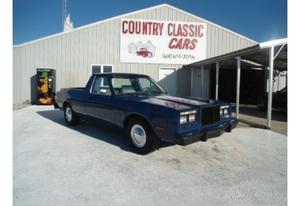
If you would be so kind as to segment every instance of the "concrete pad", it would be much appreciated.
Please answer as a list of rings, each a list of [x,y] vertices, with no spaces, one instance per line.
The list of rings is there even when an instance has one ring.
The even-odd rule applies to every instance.
[[[217,138],[210,139],[206,142],[199,142],[186,146],[180,146],[176,145],[164,147],[146,156],[138,155],[130,151],[121,132],[99,126],[84,124],[74,127],[67,126],[64,122],[62,111],[56,110],[48,106],[31,106],[14,112],[14,143],[14,169],[13,179],[14,195],[14,205],[65,205],[173,205],[259,205],[287,205],[287,136],[267,130],[248,128],[238,128]]]

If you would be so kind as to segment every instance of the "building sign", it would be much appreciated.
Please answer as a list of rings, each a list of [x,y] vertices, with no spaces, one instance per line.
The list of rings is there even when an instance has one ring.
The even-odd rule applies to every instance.
[[[184,22],[164,21],[160,21],[140,19],[121,19],[120,42],[120,61],[130,63],[154,63],[177,64],[187,64],[202,60],[206,58],[206,50],[207,28],[206,23]]]

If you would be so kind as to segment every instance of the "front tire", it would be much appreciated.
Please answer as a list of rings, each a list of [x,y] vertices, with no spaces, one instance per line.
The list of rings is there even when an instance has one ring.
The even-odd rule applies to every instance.
[[[64,108],[64,117],[67,124],[71,126],[76,125],[78,122],[78,116],[74,112],[71,106],[70,105],[66,105]]]
[[[126,133],[127,139],[131,148],[137,153],[140,154],[147,154],[151,152],[155,149],[155,136],[151,130],[147,123],[142,120],[141,120],[135,119],[137,120],[130,120],[126,126]]]

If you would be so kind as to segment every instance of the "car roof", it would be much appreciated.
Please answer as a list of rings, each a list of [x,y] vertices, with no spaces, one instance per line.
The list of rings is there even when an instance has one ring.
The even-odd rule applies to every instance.
[[[127,73],[96,73],[92,75],[99,76],[110,76],[108,77],[116,76],[121,77],[119,76],[123,77],[127,77],[129,76],[136,77],[150,77],[147,75],[143,74]]]

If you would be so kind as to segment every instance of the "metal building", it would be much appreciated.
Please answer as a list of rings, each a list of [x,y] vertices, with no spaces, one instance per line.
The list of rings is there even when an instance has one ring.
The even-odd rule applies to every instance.
[[[185,65],[231,52],[255,45],[257,42],[216,24],[167,4],[164,4],[140,10],[104,20],[63,32],[18,45],[13,46],[13,104],[20,104],[33,102],[35,91],[32,81],[35,76],[37,68],[48,68],[56,70],[56,91],[62,88],[84,86],[92,72],[122,72],[147,74],[157,81],[172,95],[183,96],[191,96],[201,90],[203,95],[208,95],[209,85],[209,73],[202,74],[205,84],[197,84],[201,77],[200,70],[180,69]],[[186,40],[188,35],[192,39]],[[196,42],[196,50],[194,47]]]

